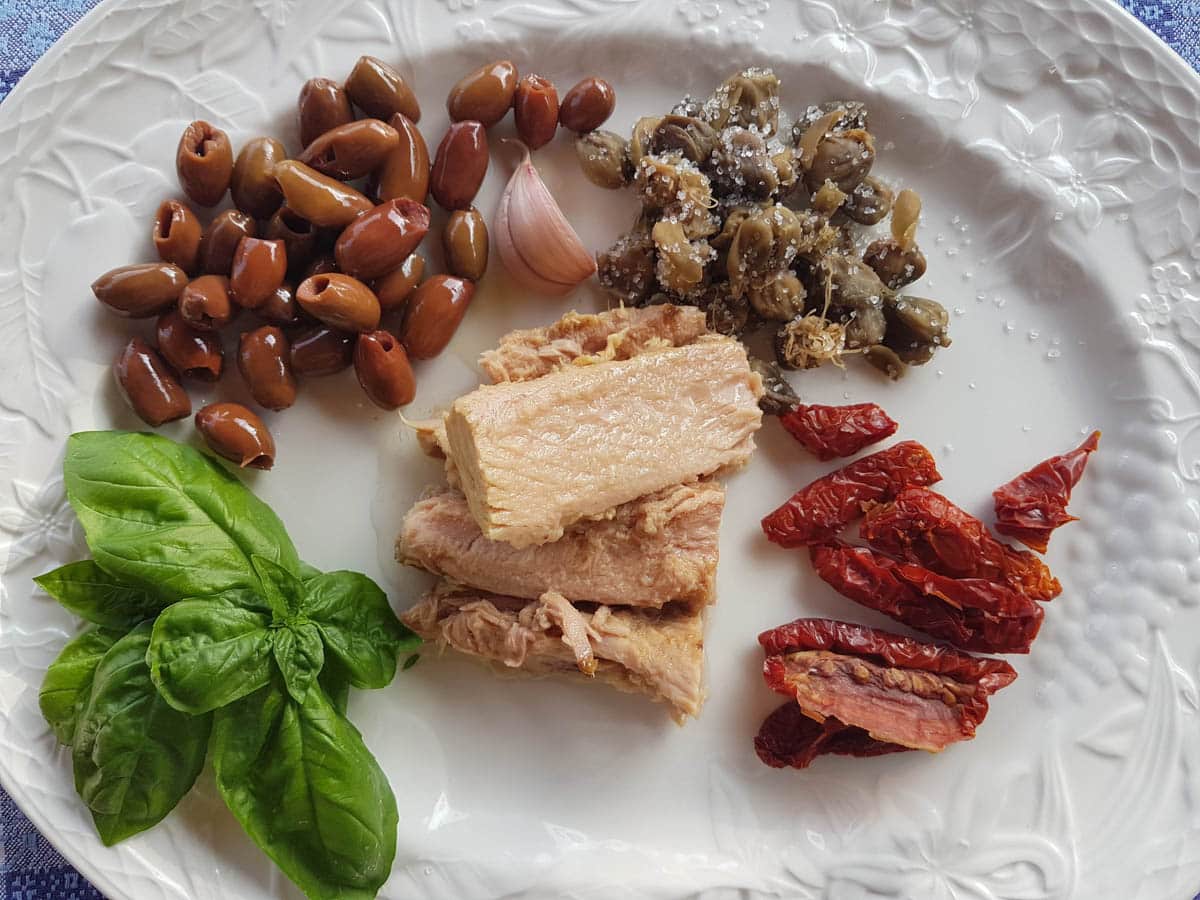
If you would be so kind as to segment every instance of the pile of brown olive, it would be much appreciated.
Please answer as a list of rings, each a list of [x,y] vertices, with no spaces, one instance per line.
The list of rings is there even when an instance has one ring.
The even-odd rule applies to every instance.
[[[910,189],[897,193],[870,172],[877,154],[864,103],[840,100],[809,107],[788,127],[780,116],[779,79],[768,69],[755,68],[731,76],[704,102],[687,97],[666,115],[637,119],[629,139],[609,131],[594,131],[577,138],[576,148],[584,174],[597,185],[614,189],[632,185],[643,206],[633,228],[597,258],[600,283],[623,302],[638,305],[667,302],[703,307],[713,330],[740,336],[767,329],[773,330],[776,362],[754,362],[772,386],[763,407],[776,412],[796,401],[778,368],[809,368],[857,353],[893,378],[900,378],[908,366],[926,363],[938,347],[949,346],[947,311],[934,301],[901,293],[924,274],[927,262],[914,240],[921,202]],[[891,215],[891,236],[872,240],[860,253],[856,226],[875,226]]]
[[[254,402],[267,410],[281,411],[295,404],[299,379],[330,375],[353,366],[361,388],[375,404],[390,411],[413,401],[416,380],[410,360],[435,357],[446,347],[465,314],[488,261],[488,231],[482,215],[472,204],[489,166],[487,130],[513,109],[517,133],[533,149],[550,141],[560,123],[577,133],[594,129],[611,114],[615,98],[607,82],[586,78],[559,102],[554,84],[538,75],[519,75],[507,59],[481,66],[455,84],[446,101],[452,122],[432,158],[418,128],[421,107],[401,75],[384,61],[364,55],[342,84],[320,77],[303,84],[298,105],[302,152],[291,158],[280,141],[264,136],[248,141],[235,156],[227,133],[204,121],[191,122],[179,141],[175,166],[187,202],[168,198],[158,208],[152,232],[159,262],[122,266],[101,276],[91,285],[96,298],[119,316],[156,319],[155,346],[136,336],[123,348],[113,367],[119,386],[137,415],[154,428],[192,414],[184,381],[216,382],[225,371],[222,333],[247,311],[254,317],[238,330],[237,367]],[[276,456],[273,438],[260,416],[240,403],[216,402],[196,412],[195,425],[212,450],[242,466],[270,469]],[[416,251],[431,227],[429,195],[449,214],[441,233],[447,273],[426,275],[426,259]],[[228,191],[233,204],[203,224],[195,209],[221,205]]]

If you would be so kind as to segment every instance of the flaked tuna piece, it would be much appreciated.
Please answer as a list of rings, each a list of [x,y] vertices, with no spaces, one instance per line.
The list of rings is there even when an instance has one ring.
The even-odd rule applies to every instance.
[[[529,380],[543,376],[565,364],[576,362],[629,359],[645,349],[687,345],[707,332],[704,312],[694,307],[661,304],[642,308],[619,308],[596,314],[569,313],[549,326],[513,331],[503,337],[497,348],[483,352],[479,365],[494,383]]]
[[[611,518],[575,523],[555,542],[520,549],[484,538],[461,493],[447,490],[418,501],[406,516],[397,545],[396,559],[472,587],[532,600],[553,589],[572,599],[619,605],[630,604],[658,607],[673,600],[703,605],[713,599],[724,488],[716,482],[704,481],[670,488],[616,507]]]
[[[455,587],[443,582],[400,618],[422,637],[496,665],[535,676],[558,674],[591,678],[628,692],[640,693],[669,706],[676,722],[697,715],[706,695],[703,674],[704,611],[676,604],[659,611],[568,603],[559,593],[550,592],[533,601]]]
[[[708,336],[688,346],[644,352],[628,360],[566,367],[532,381],[484,386],[454,401],[445,419],[448,449],[472,514],[485,537],[521,548],[557,540],[568,526],[580,519],[597,516],[633,499],[745,463],[755,448],[753,434],[761,426],[761,378],[750,370],[744,346],[729,337]]]

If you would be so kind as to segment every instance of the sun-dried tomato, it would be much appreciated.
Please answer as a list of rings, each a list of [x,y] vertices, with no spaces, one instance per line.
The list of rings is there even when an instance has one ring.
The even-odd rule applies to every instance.
[[[1036,602],[1006,586],[982,579],[954,579],[939,575],[919,565],[900,563],[866,548],[838,544],[810,548],[813,565],[820,577],[849,599],[889,616],[910,627],[968,650],[991,653],[1027,653],[1043,621],[1044,611]]]
[[[805,715],[796,702],[786,702],[769,715],[764,721],[755,739],[755,748],[758,756],[766,765],[776,768],[806,768],[818,755],[830,754],[869,757],[911,750],[906,747],[877,740],[863,729],[849,726],[830,716],[820,723]]]
[[[914,441],[905,441],[855,461],[811,483],[798,491],[785,503],[762,520],[762,527],[769,540],[785,547],[796,547],[826,542],[834,537],[860,513],[865,502],[888,500],[906,487],[930,485],[942,479],[932,456],[926,448]]]
[[[801,619],[758,636],[768,655],[764,663],[764,679],[772,689],[795,699],[803,714],[820,723],[837,720],[818,735],[806,724],[792,742],[782,731],[795,715],[776,711],[764,726],[756,745],[767,763],[806,765],[821,752],[842,752],[865,755],[886,752],[879,744],[938,752],[950,743],[971,738],[988,711],[988,695],[1015,680],[1016,672],[1002,660],[979,659],[944,646],[929,644],[869,627],[824,619]],[[842,734],[836,723],[864,733]],[[826,742],[810,753],[810,743]]]
[[[960,508],[938,493],[920,487],[901,491],[891,502],[876,505],[868,509],[859,531],[860,536],[876,548],[899,559],[918,564],[936,573],[956,578],[980,578],[1007,585],[1035,600],[1049,601],[1061,593],[1061,586],[1042,561],[1028,551],[1015,549],[995,538],[983,522]]]
[[[780,417],[781,424],[797,441],[820,460],[825,461],[840,457],[847,457],[895,433],[899,425],[878,405],[870,403],[840,406],[814,405],[799,405]]]
[[[1051,533],[1060,526],[1077,519],[1066,512],[1072,489],[1082,477],[1089,455],[1097,449],[1101,432],[1095,431],[1075,450],[1045,460],[993,492],[998,531],[1014,538],[1040,553],[1046,552]]]

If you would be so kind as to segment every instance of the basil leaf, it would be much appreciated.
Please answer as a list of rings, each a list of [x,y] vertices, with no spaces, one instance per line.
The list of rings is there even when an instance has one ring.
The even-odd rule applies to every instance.
[[[80,712],[74,736],[73,764],[76,790],[89,808],[103,843],[109,846],[154,825],[167,815],[189,789],[203,766],[211,724],[210,716],[194,717],[172,709],[156,691],[145,660],[151,633],[151,624],[147,621],[113,644],[97,666],[90,693]]]
[[[296,575],[267,559],[254,554],[250,559],[262,585],[263,595],[270,607],[274,611],[276,622],[282,621],[297,613],[303,588],[302,582]]]
[[[295,702],[276,678],[269,686],[215,713],[213,736],[213,762],[218,787],[227,805],[254,841],[311,900],[370,900],[387,879],[394,859],[398,818],[394,795],[384,774],[357,731],[332,705],[321,689],[308,690],[304,704]]]
[[[327,659],[318,676],[318,683],[336,710],[343,715],[347,713],[351,684],[348,676],[336,659]]]
[[[302,582],[306,582],[312,578],[320,575],[321,571],[307,562],[301,560],[296,572],[297,576]]]
[[[262,589],[249,558],[256,554],[293,571],[300,565],[296,551],[276,514],[213,459],[195,450],[156,435],[126,432],[85,432],[70,436],[64,463],[64,479],[69,500],[79,518],[96,563],[114,577],[152,591],[166,601],[209,595],[236,587]]]
[[[35,582],[48,594],[73,613],[95,624],[114,629],[128,629],[148,618],[152,618],[167,605],[152,592],[128,584],[104,571],[92,560],[82,560],[59,568],[34,578]]]
[[[147,657],[153,682],[166,702],[175,709],[192,714],[202,714],[230,703],[264,686],[270,680],[271,666],[272,632],[267,614],[237,606],[219,596],[202,600],[185,600],[174,604],[162,612],[154,623]]]
[[[420,639],[398,620],[391,608],[384,592],[367,576],[347,571],[338,571],[324,574],[305,582],[301,612],[319,628],[327,649],[342,664],[355,687],[369,689],[385,687],[394,678],[398,654],[413,650],[421,644]]]
[[[320,633],[311,622],[298,622],[284,625],[274,632],[274,656],[289,693],[297,702],[303,703],[310,687],[324,665],[324,652]]]
[[[89,696],[96,667],[107,652],[122,635],[118,632],[91,626],[65,645],[45,674],[39,695],[39,704],[42,713],[60,743],[71,745],[80,708]]]

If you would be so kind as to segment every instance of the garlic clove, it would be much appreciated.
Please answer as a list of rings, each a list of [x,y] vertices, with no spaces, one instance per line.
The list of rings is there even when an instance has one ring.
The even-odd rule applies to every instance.
[[[514,280],[530,290],[554,296],[565,295],[597,271],[595,260],[586,249],[532,164],[529,152],[526,148],[524,156],[507,184],[496,213],[494,227],[497,254]]]

